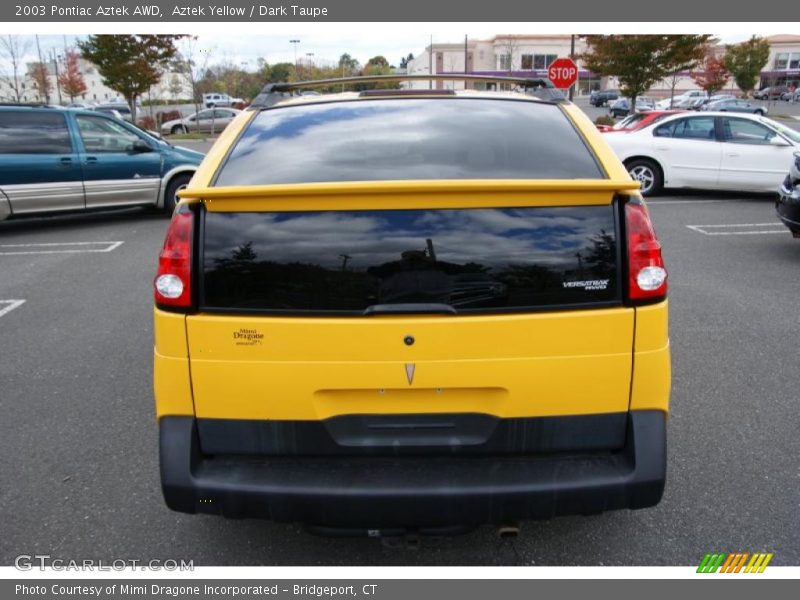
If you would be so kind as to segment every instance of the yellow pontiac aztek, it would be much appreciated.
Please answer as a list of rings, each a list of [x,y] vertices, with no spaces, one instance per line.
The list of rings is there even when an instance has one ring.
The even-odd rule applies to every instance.
[[[171,219],[155,280],[155,392],[160,441],[161,480],[167,505],[174,510],[300,522],[322,530],[371,533],[447,531],[484,523],[513,524],[520,520],[654,506],[664,489],[670,372],[665,271],[660,247],[638,188],[582,110],[554,95],[544,80],[507,79],[518,91],[378,90],[320,95],[296,95],[305,83],[271,85],[228,127],[202,163]]]

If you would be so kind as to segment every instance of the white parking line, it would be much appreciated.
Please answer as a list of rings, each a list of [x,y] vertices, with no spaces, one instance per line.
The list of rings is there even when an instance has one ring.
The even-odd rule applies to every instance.
[[[66,242],[19,244],[0,244],[0,255],[46,254],[89,253],[106,253],[114,250],[124,243],[123,241],[105,241],[103,242]],[[107,246],[103,248],[95,248],[91,246]]]
[[[1,317],[8,313],[17,308],[27,301],[23,299],[21,300],[0,300],[0,317]]]
[[[732,235],[749,235],[772,234],[788,233],[788,231],[781,222],[774,222],[762,223],[721,224],[697,225],[687,225],[686,227],[694,231],[702,234],[711,236]],[[705,231],[708,229],[744,229],[741,231]],[[762,228],[760,229],[751,229],[753,228]]]
[[[658,205],[681,204],[690,204],[713,203],[720,203],[724,202],[728,203],[732,202],[736,202],[739,200],[708,199],[710,200],[660,200],[662,201],[654,200],[650,200],[646,201],[647,206]]]

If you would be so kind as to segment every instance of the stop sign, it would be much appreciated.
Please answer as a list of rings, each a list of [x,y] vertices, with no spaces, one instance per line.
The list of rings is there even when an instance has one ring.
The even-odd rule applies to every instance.
[[[550,64],[547,71],[548,77],[552,82],[556,88],[565,89],[570,87],[576,82],[578,75],[578,70],[577,66],[573,60],[569,58],[558,58]]]

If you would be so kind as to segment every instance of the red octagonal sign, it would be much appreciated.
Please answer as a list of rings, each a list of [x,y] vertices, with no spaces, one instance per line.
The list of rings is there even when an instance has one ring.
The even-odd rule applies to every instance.
[[[547,71],[548,77],[552,82],[556,88],[565,89],[570,87],[576,82],[578,75],[578,70],[577,66],[573,60],[569,58],[558,58],[550,64]]]

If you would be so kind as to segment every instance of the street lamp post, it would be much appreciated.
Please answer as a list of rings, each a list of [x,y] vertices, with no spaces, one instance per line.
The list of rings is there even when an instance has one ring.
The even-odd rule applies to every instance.
[[[297,78],[297,46],[300,42],[300,40],[298,39],[291,39],[290,42],[293,46],[294,50],[294,56],[295,74],[295,78]]]

